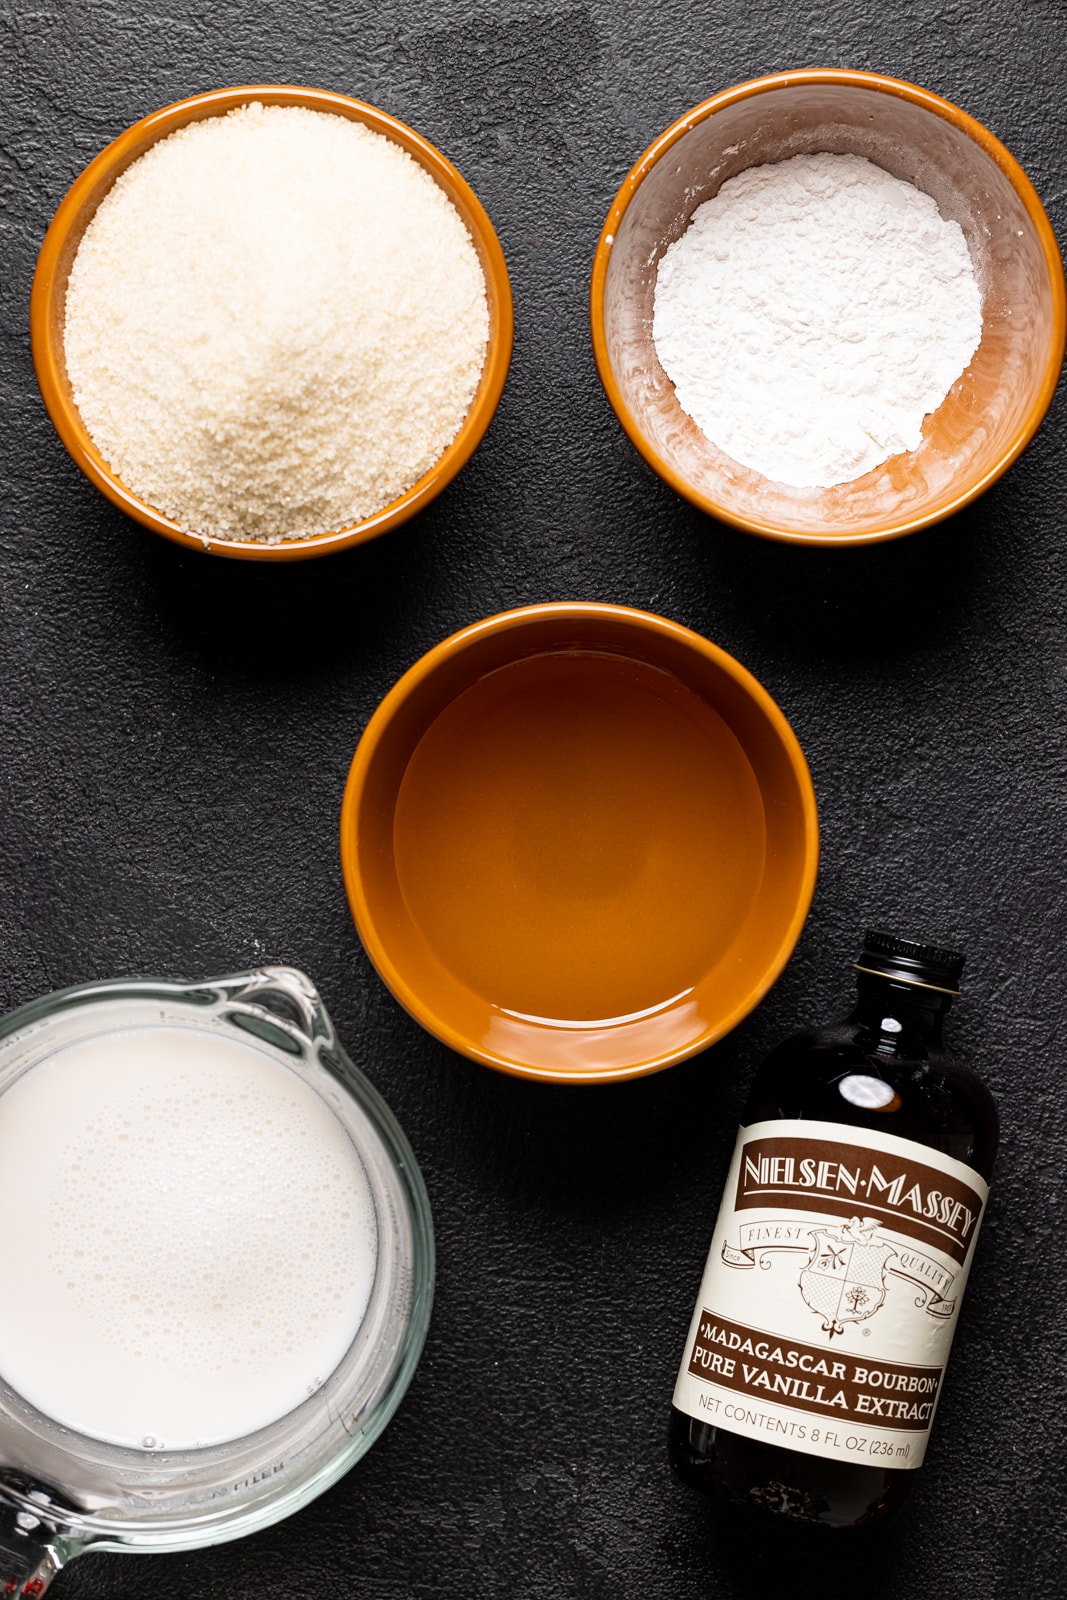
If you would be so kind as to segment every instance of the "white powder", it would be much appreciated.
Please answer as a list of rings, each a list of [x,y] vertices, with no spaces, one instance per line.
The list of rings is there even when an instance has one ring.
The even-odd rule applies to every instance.
[[[97,447],[129,489],[192,533],[271,542],[340,530],[378,511],[413,484],[440,456],[464,420],[483,368],[488,332],[485,280],[473,243],[449,198],[401,147],[346,118],[295,107],[252,105],[190,125],[151,147],[113,186],[84,235],[71,271],[66,304],[65,355],[76,404]]]
[[[750,169],[725,182],[716,197],[697,208],[687,232],[667,249],[658,267],[652,332],[661,365],[674,385],[679,404],[709,438],[736,461],[784,484],[826,487],[853,480],[899,452],[918,449],[924,417],[935,410],[966,368],[982,337],[981,297],[960,225],[942,218],[932,198],[861,157],[820,153]]]

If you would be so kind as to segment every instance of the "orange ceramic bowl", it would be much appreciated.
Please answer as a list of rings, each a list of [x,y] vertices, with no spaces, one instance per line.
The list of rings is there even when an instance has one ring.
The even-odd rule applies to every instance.
[[[285,561],[322,555],[370,540],[409,519],[445,487],[464,465],[484,435],[503,390],[512,348],[513,318],[510,284],[503,254],[490,220],[471,188],[446,158],[409,127],[374,107],[337,93],[291,86],[253,85],[209,92],[166,107],[136,123],[102,151],[81,174],[62,201],[49,228],[39,256],[31,296],[31,341],[38,379],[46,407],[68,452],[93,484],[126,513],[154,531],[189,548],[241,559]],[[269,105],[293,105],[349,118],[399,144],[426,170],[453,203],[474,242],[484,273],[491,331],[482,376],[462,428],[434,465],[404,494],[363,522],[335,532],[268,545],[260,542],[202,538],[188,532],[130,491],[109,467],[86,430],[73,399],[64,359],[63,332],[67,280],[81,239],[95,211],[118,177],[152,144],[190,123],[225,113],[254,100]]]
[[[968,504],[1002,474],[1030,441],[1051,401],[1064,356],[1065,296],[1063,268],[1053,233],[1036,192],[1015,160],[991,133],[959,108],[911,84],[858,71],[810,70],[768,76],[719,93],[680,118],[646,151],[624,181],[604,225],[594,261],[591,290],[592,335],[599,372],[611,404],[636,447],[663,479],[699,508],[746,531],[778,540],[817,545],[859,544],[894,538],[936,522]],[[983,297],[984,336],[971,364],[926,424],[920,449],[896,456],[852,483],[825,489],[792,488],[741,466],[708,440],[681,408],[657,357],[652,335],[652,306],[659,260],[668,246],[684,233],[696,208],[747,167],[823,151],[858,154],[932,195],[944,217],[958,221],[967,240]]]
[[[489,618],[446,639],[412,667],[383,700],[362,737],[349,774],[341,818],[341,857],[350,906],[363,943],[384,981],[414,1017],[449,1046],[502,1071],[545,1080],[596,1082],[649,1074],[704,1048],[733,1028],[765,994],[790,956],[810,906],[817,867],[817,816],[811,780],[797,740],[772,698],[735,660],[700,636],[661,617],[608,605],[564,603],[534,606]]]

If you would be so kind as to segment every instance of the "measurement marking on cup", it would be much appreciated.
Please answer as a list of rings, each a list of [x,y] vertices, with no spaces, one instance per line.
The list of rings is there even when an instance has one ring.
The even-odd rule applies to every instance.
[[[271,1466],[234,1482],[232,1487],[235,1492],[251,1487],[258,1483],[265,1481],[282,1472],[285,1467],[285,1461],[279,1461]]]

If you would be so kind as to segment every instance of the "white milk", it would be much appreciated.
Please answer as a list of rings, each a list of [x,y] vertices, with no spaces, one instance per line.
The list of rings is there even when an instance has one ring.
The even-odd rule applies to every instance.
[[[5,1220],[0,1308],[0,1375],[38,1409],[81,1433],[129,1446],[191,1448],[243,1436],[276,1420],[311,1394],[339,1364],[365,1315],[374,1276],[377,1229],[367,1177],[351,1140],[328,1106],[291,1071],[253,1046],[203,1030],[162,1027],[115,1033],[72,1045],[32,1069],[0,1097],[0,1203]]]

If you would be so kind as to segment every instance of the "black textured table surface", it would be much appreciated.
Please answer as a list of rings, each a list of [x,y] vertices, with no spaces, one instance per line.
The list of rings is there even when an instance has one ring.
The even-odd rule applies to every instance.
[[[134,972],[198,978],[273,960],[303,966],[318,983],[350,1052],[392,1105],[417,1151],[434,1210],[439,1252],[437,1303],[424,1357],[402,1408],[372,1453],[318,1503],[260,1536],[182,1557],[86,1556],[56,1580],[69,1597],[205,1595],[522,1600],[678,1600],[787,1594],[992,1600],[1063,1594],[1067,1398],[1062,951],[1067,933],[1065,414],[1062,394],[1024,458],[980,502],[947,525],[880,548],[837,552],[776,547],[715,524],[684,504],[641,463],[612,416],[595,374],[585,310],[593,246],[618,183],[642,149],[683,110],[730,83],[789,66],[838,65],[884,71],[938,91],[987,123],[1024,165],[1062,235],[1066,201],[1067,14],[1059,0],[722,5],[706,0],[439,0],[439,4],[173,0],[165,9],[16,3],[1,14],[3,520],[0,529],[0,1006],[82,980]],[[661,612],[703,632],[754,671],[790,717],[811,765],[824,828],[820,886],[795,957],[769,998],[728,1040],[698,1059],[627,1087],[566,1091],[506,1079],[447,1052],[399,1010],[365,958],[346,908],[336,847],[340,797],[355,743],[382,694],[425,649],[461,625],[520,603],[557,598],[605,599]],[[509,384],[484,444],[454,484],[414,523],[361,549],[283,570],[181,552],[126,520],[89,486],[66,456],[39,401],[30,358],[26,307],[37,248],[58,201],[90,156],[142,114],[203,89],[255,81],[299,82],[356,94],[413,125],[452,158],[489,209],[512,271],[518,330]],[[999,1171],[929,1456],[905,1521],[863,1552],[745,1537],[670,1478],[663,1445],[667,1407],[745,1089],[760,1054],[787,1031],[846,1009],[857,937],[868,922],[958,944],[968,952],[967,993],[950,1020],[952,1040],[996,1092],[1004,1123]]]

